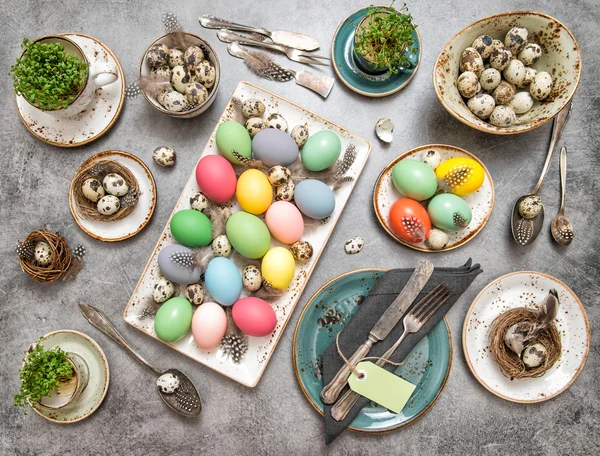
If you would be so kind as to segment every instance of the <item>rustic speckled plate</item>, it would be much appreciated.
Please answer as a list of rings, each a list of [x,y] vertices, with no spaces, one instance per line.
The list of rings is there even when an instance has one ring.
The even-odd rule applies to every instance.
[[[107,46],[99,40],[90,36],[78,33],[66,33],[60,34],[74,41],[82,48],[90,63],[107,62],[116,66],[119,74],[117,81],[96,90],[93,101],[84,111],[72,117],[66,118],[58,118],[36,109],[20,96],[15,95],[18,113],[25,127],[37,138],[49,144],[61,147],[77,147],[91,142],[101,137],[113,126],[119,116],[123,106],[125,91],[125,82],[123,71],[117,58]]]
[[[466,316],[463,329],[463,348],[467,362],[473,374],[484,387],[497,396],[510,401],[522,403],[540,402],[553,398],[570,387],[582,370],[588,356],[591,337],[589,324],[585,309],[579,299],[569,287],[554,277],[539,272],[523,271],[505,275],[495,280],[485,287],[474,300]],[[511,380],[503,375],[489,349],[489,328],[494,319],[503,312],[517,307],[536,308],[551,288],[555,288],[559,294],[560,307],[556,322],[557,327],[561,335],[562,349],[561,357],[552,368],[539,378],[523,380]]]
[[[46,419],[61,424],[70,424],[84,419],[96,411],[103,401],[108,389],[110,377],[108,362],[104,352],[97,343],[88,336],[80,332],[72,330],[61,330],[44,335],[43,345],[47,350],[58,346],[65,351],[77,354],[83,358],[89,367],[89,381],[87,386],[77,398],[66,407],[56,410],[51,410],[40,406],[36,404],[32,407],[35,412]]]
[[[373,204],[376,215],[380,223],[387,233],[400,243],[416,250],[427,252],[441,252],[451,250],[465,244],[481,231],[489,219],[493,209],[495,196],[493,182],[490,174],[486,167],[478,158],[467,151],[454,146],[439,144],[432,144],[418,147],[409,151],[398,157],[386,166],[376,181],[373,194]],[[418,243],[410,243],[396,235],[391,228],[389,221],[389,212],[392,205],[395,201],[403,196],[394,186],[392,180],[392,168],[400,161],[406,158],[421,160],[428,150],[435,150],[439,152],[444,160],[459,157],[465,157],[474,159],[484,168],[485,176],[482,186],[475,192],[464,197],[472,211],[472,221],[466,228],[453,232],[447,232],[450,240],[444,249],[438,250],[430,249],[424,242]]]
[[[484,18],[470,25],[461,31],[448,42],[438,57],[433,70],[433,82],[438,98],[449,113],[464,124],[481,131],[494,134],[505,135],[520,133],[534,129],[549,121],[564,108],[575,92],[579,84],[581,72],[581,53],[578,43],[567,27],[553,17],[535,11],[513,11],[499,14]],[[517,123],[509,127],[497,127],[475,116],[468,108],[458,91],[456,82],[459,72],[459,60],[464,49],[470,46],[477,37],[484,34],[503,41],[506,34],[511,28],[518,25],[528,28],[530,40],[537,43],[542,47],[543,53],[538,62],[531,66],[538,71],[546,71],[552,75],[554,82],[553,90],[548,98],[540,102],[536,101],[530,111],[517,117]]]
[[[379,269],[364,269],[349,272],[341,275],[328,282],[316,292],[306,305],[301,314],[295,330],[292,349],[294,368],[297,379],[304,394],[314,408],[322,415],[324,407],[319,396],[323,386],[320,371],[321,356],[356,311],[361,298],[368,295],[379,277],[387,271]],[[450,330],[445,318],[422,340],[416,345],[407,357],[405,364],[397,369],[396,373],[406,380],[418,386],[402,411],[396,414],[375,403],[365,406],[353,421],[349,428],[356,431],[375,433],[395,430],[412,422],[424,415],[434,404],[444,388],[451,369],[453,348]]]
[[[157,198],[155,181],[151,172],[139,158],[126,152],[112,150],[98,153],[86,160],[80,167],[75,174],[76,175],[93,161],[101,159],[107,159],[116,161],[128,168],[133,174],[138,182],[140,193],[139,199],[135,208],[128,216],[116,221],[106,222],[87,219],[83,218],[79,212],[75,201],[73,181],[69,192],[69,202],[72,215],[79,227],[87,234],[96,239],[107,242],[115,242],[125,240],[138,234],[149,222],[154,212]]]

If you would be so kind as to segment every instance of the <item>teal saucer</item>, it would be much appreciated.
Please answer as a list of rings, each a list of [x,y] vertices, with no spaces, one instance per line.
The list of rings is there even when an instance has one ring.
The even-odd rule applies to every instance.
[[[353,91],[369,97],[382,97],[390,95],[404,88],[412,79],[419,67],[421,58],[421,42],[418,30],[413,31],[415,42],[413,46],[414,50],[408,50],[406,55],[414,68],[401,70],[396,74],[391,76],[386,73],[377,75],[369,74],[365,72],[360,68],[355,60],[353,49],[355,27],[367,14],[369,7],[364,7],[348,15],[338,27],[334,35],[331,52],[334,69],[337,75],[345,85]]]
[[[356,311],[363,297],[368,295],[378,278],[387,271],[380,269],[363,269],[350,272],[337,277],[323,286],[308,302],[300,315],[294,335],[293,346],[293,363],[297,379],[303,392],[311,404],[319,413],[323,414],[323,405],[319,396],[322,388],[320,357]],[[445,318],[411,351],[404,364],[396,370],[397,375],[418,386],[401,413],[396,414],[374,403],[365,406],[353,421],[349,428],[356,431],[375,433],[395,430],[414,421],[426,413],[438,398],[446,383],[451,368],[453,347],[449,328]]]

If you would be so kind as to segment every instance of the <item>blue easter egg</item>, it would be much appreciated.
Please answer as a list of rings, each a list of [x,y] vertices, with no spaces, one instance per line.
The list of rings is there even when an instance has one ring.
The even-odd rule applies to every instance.
[[[231,306],[238,300],[242,290],[242,277],[239,270],[233,261],[223,257],[218,257],[211,260],[208,265],[205,272],[205,281],[206,287],[209,293],[215,301],[222,305]]]
[[[296,185],[294,193],[294,199],[297,206],[300,211],[307,216],[314,219],[323,219],[331,215],[335,208],[335,198],[331,189],[324,183],[320,181],[312,179],[306,179]]]

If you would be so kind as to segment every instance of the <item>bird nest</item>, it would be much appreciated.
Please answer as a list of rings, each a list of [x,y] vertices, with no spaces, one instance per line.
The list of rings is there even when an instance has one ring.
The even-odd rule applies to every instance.
[[[553,322],[545,329],[541,331],[536,340],[543,344],[547,351],[544,363],[537,367],[533,368],[526,367],[521,358],[514,353],[505,343],[505,335],[508,329],[517,323],[530,321],[533,322],[536,318],[536,312],[532,310],[524,308],[517,308],[508,311],[498,316],[491,324],[489,337],[490,349],[495,359],[503,374],[512,380],[523,380],[540,377],[545,374],[547,370],[551,368],[561,356],[562,347],[560,333]]]
[[[131,171],[123,165],[113,160],[100,159],[89,163],[85,168],[78,171],[74,177],[72,186],[73,190],[75,204],[81,217],[85,219],[108,222],[120,220],[128,216],[133,210],[138,202],[139,192],[139,186],[137,180]],[[126,195],[119,197],[120,203],[120,209],[112,215],[104,215],[99,212],[97,208],[97,202],[92,202],[84,196],[82,186],[86,179],[90,178],[94,178],[102,183],[105,176],[111,173],[116,173],[123,177],[128,186],[129,190]]]
[[[66,240],[57,233],[53,233],[46,230],[33,230],[21,244],[33,246],[38,242],[43,241],[49,245],[53,255],[50,264],[42,266],[37,263],[33,255],[25,256],[19,256],[20,265],[22,270],[34,279],[40,282],[48,283],[52,283],[63,275],[70,268],[72,261],[72,257],[71,252]]]

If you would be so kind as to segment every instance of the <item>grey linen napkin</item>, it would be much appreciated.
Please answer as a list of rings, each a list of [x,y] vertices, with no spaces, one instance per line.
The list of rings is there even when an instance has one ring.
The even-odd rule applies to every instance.
[[[367,339],[369,332],[383,313],[405,286],[414,269],[394,269],[387,272],[378,279],[370,293],[361,304],[352,318],[339,335],[339,345],[342,352],[348,359],[358,346]],[[391,360],[395,362],[401,362],[419,342],[424,337],[438,324],[472,282],[482,271],[479,264],[472,265],[471,258],[463,266],[454,268],[436,268],[422,291],[413,303],[422,298],[438,284],[444,282],[452,291],[451,297],[434,315],[419,332],[407,336],[395,353]],[[350,424],[363,407],[369,403],[369,399],[361,397],[343,421],[338,422],[331,417],[331,406],[325,405],[324,411],[326,434],[326,444],[333,442]],[[337,351],[335,341],[322,354],[322,377],[323,385],[328,384],[344,363]],[[381,356],[401,335],[403,331],[402,319],[383,341],[375,343],[368,356]],[[384,367],[390,371],[396,370],[396,366],[388,364]]]

